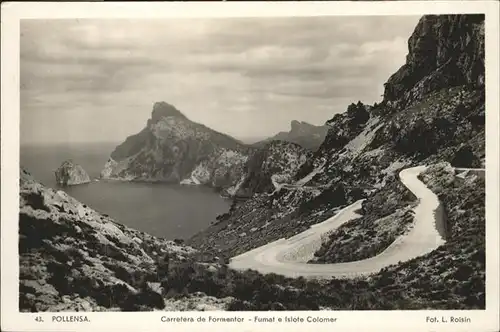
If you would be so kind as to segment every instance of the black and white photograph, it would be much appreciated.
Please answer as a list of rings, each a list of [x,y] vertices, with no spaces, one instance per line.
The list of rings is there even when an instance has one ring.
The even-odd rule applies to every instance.
[[[73,313],[59,317],[73,321],[90,319],[81,313],[96,312],[312,311],[486,310],[486,162],[486,141],[487,113],[499,110],[486,108],[485,13],[417,14],[401,15],[347,15],[254,17],[82,18],[21,19],[19,26],[19,134],[18,285],[18,310],[22,313]],[[464,326],[472,320],[465,314],[438,317]],[[307,319],[331,323],[337,319],[311,314]],[[272,319],[253,317],[256,322]]]

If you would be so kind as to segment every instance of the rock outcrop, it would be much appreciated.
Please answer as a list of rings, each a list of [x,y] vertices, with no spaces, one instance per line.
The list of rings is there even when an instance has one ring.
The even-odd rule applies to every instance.
[[[160,182],[205,184],[218,188],[225,188],[235,185],[242,175],[243,166],[248,157],[248,148],[235,139],[210,129],[203,125],[191,121],[172,105],[164,102],[158,102],[154,104],[152,114],[145,128],[137,134],[129,137],[113,151],[101,174],[101,178],[134,181],[143,181]]]
[[[254,145],[259,147],[263,146],[269,142],[274,140],[278,140],[285,141],[297,144],[301,146],[306,149],[314,151],[321,145],[328,131],[328,127],[324,125],[322,126],[316,126],[303,121],[300,122],[294,119],[291,123],[291,127],[290,131],[286,132],[281,132],[272,137],[260,142],[255,143]]]
[[[467,85],[473,87],[483,86],[485,82],[484,59],[484,14],[474,15],[426,15],[419,22],[408,42],[409,52],[405,63],[396,73],[391,76],[385,85],[384,101],[397,101],[400,106],[404,106],[423,97],[427,93],[444,88]]]
[[[290,181],[295,173],[312,154],[307,150],[297,144],[284,141],[272,141],[252,153],[245,165],[243,178],[235,187],[231,189],[232,196],[245,197],[250,197],[255,193],[269,193],[275,190],[275,183],[285,183]]]
[[[90,182],[90,177],[83,168],[83,167],[75,163],[71,159],[63,162],[59,168],[55,171],[55,175],[57,183],[62,186],[66,186],[82,184]]]

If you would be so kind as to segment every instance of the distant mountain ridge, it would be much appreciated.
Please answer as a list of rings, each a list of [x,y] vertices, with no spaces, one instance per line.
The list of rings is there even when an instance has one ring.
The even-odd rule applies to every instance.
[[[258,142],[257,142],[252,145],[259,147],[264,145],[268,142],[275,140],[291,142],[299,145],[304,148],[315,151],[321,144],[326,136],[329,127],[325,125],[321,126],[316,126],[303,121],[292,120],[290,125],[291,129],[287,132],[280,132],[274,136]]]

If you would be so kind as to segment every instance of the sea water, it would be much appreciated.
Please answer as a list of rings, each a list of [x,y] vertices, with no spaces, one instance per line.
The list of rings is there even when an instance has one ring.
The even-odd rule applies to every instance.
[[[81,202],[100,212],[108,215],[118,222],[149,234],[168,239],[187,238],[207,227],[214,221],[217,215],[227,212],[230,205],[229,201],[220,197],[216,192],[209,188],[197,186],[185,186],[174,184],[157,184],[98,180],[100,172],[117,143],[83,143],[79,144],[22,145],[20,149],[20,164],[40,182],[49,187],[63,190]],[[66,159],[71,159],[82,166],[92,179],[91,183],[61,188],[56,184],[54,172]]]

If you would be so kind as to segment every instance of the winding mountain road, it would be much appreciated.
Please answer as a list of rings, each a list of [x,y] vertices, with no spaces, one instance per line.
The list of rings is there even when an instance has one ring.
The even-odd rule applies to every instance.
[[[399,174],[401,182],[419,199],[417,206],[413,209],[414,215],[414,223],[412,228],[405,234],[397,238],[391,245],[378,255],[367,259],[343,263],[327,264],[307,264],[316,250],[320,248],[323,236],[327,233],[333,231],[350,220],[361,217],[355,212],[361,208],[362,199],[348,206],[332,217],[319,224],[313,225],[310,229],[287,239],[283,238],[234,257],[230,261],[229,267],[236,270],[243,270],[252,269],[264,273],[274,273],[290,277],[326,278],[337,277],[352,278],[379,272],[382,268],[424,255],[434,250],[445,242],[442,236],[444,228],[443,212],[437,196],[423,183],[418,179],[418,175],[425,170],[427,166],[420,166],[402,170]]]

